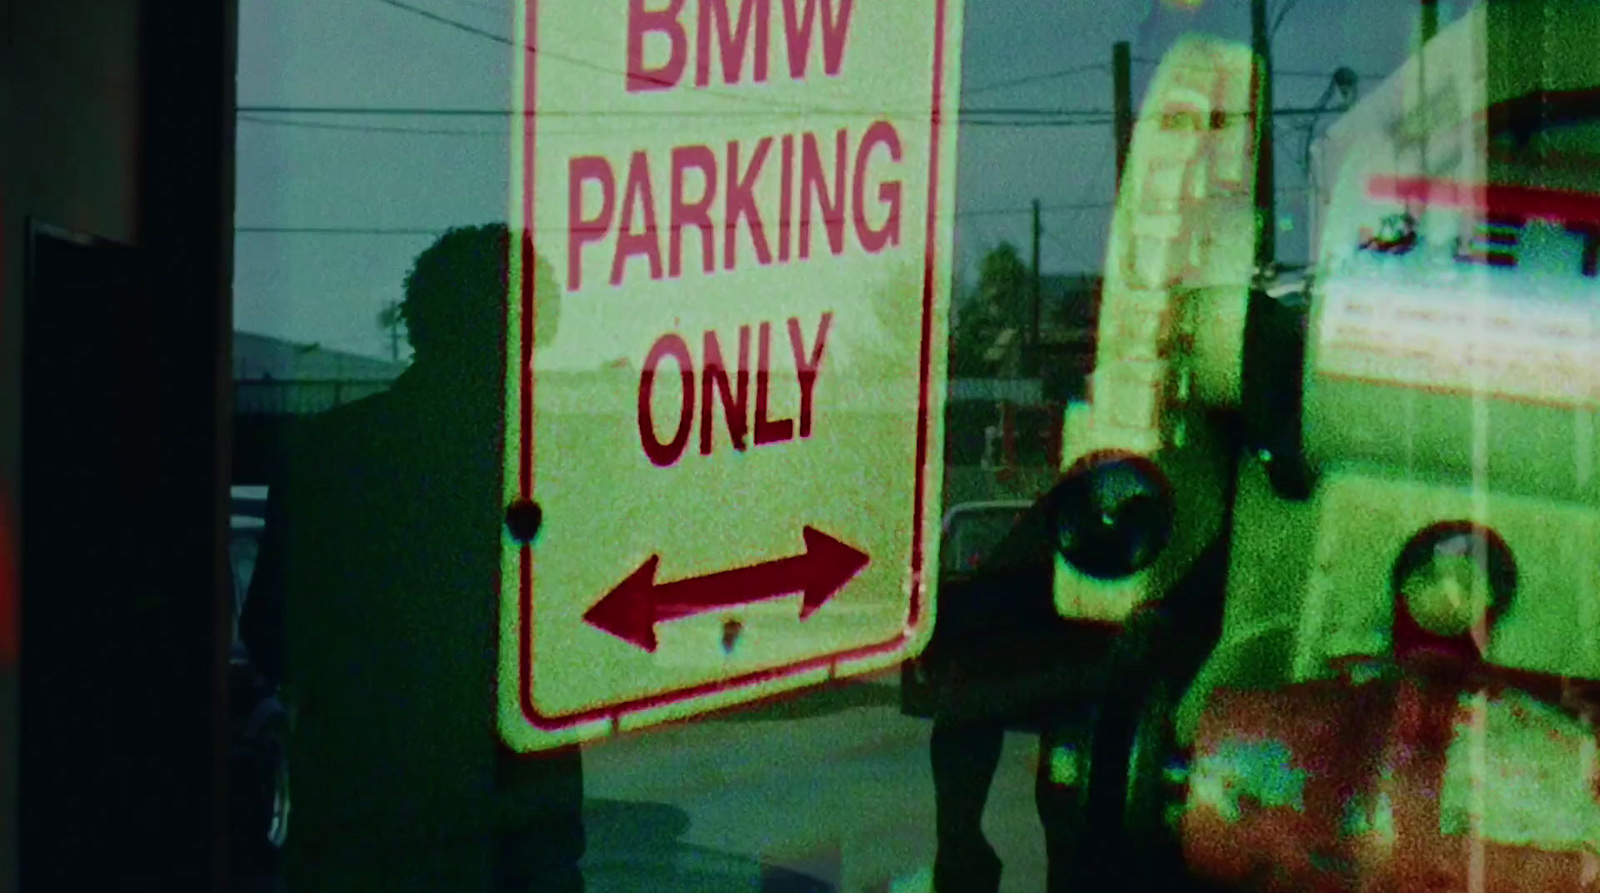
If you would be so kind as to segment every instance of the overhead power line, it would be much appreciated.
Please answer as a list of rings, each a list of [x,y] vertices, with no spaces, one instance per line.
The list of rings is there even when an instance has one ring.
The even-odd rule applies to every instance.
[[[416,127],[337,123],[333,122],[281,120],[245,114],[240,114],[239,121],[261,125],[311,129],[379,133],[462,136],[507,136],[505,130]]]
[[[674,86],[658,76],[634,73],[597,63],[585,57],[529,44],[522,44],[510,38],[399,0],[375,0],[377,2],[449,28],[516,49],[523,49],[536,56],[559,61],[602,74],[624,77],[636,82],[640,81],[665,87]],[[724,91],[702,90],[702,94],[747,103],[771,103],[771,100],[756,95]]]
[[[926,116],[928,109],[895,113],[890,110],[873,108],[793,111],[789,110],[760,110],[738,111],[711,109],[689,110],[626,110],[538,109],[521,113],[525,117],[573,119],[633,118],[664,119],[752,117],[793,118],[813,114],[883,116],[892,114]],[[350,116],[511,118],[519,113],[510,109],[419,107],[245,105],[237,106],[237,114],[255,116],[284,114]],[[1066,117],[1085,116],[1106,117],[1112,114],[1110,110],[1030,107],[964,107],[957,112],[961,116],[1037,116]]]
[[[279,116],[394,118],[444,118],[511,119],[519,113],[510,109],[423,107],[240,105],[236,110],[240,120],[258,124],[338,130],[454,135],[505,135],[506,130],[465,130],[461,129],[280,120]],[[532,118],[551,118],[567,121],[718,119],[737,117],[760,119],[789,120],[815,113],[868,117],[894,117],[880,109],[840,109],[796,111],[752,110],[741,113],[713,110],[639,110],[599,112],[569,109],[547,109],[521,113]],[[1011,107],[968,107],[958,110],[957,123],[962,126],[1049,127],[1107,126],[1115,120],[1111,110],[1091,108],[1051,108],[1015,106]],[[1278,108],[1273,112],[1277,118],[1326,113],[1326,109]],[[908,113],[907,117],[920,117],[919,113]]]
[[[1287,77],[1325,79],[1330,79],[1333,75],[1333,71],[1287,70],[1274,68],[1273,73],[1274,77]],[[1152,66],[1159,65],[1162,60],[1148,57],[1132,57],[1132,61],[1143,65]],[[1364,80],[1381,81],[1387,78],[1388,74],[1358,73],[1359,77]]]
[[[251,114],[240,114],[239,121],[264,126],[277,126],[319,130],[448,136],[507,137],[508,129],[475,129],[390,125],[356,124],[319,121],[284,120]],[[1080,117],[1056,118],[1034,116],[1008,120],[999,117],[989,118],[982,117],[958,119],[957,124],[963,127],[1009,127],[1018,128],[1041,127],[1065,128],[1078,127],[1104,127],[1110,124],[1111,118]],[[590,134],[604,134],[604,131],[589,131]],[[572,133],[564,130],[559,132],[565,134]]]
[[[508,10],[508,5],[503,2],[490,2],[490,0],[447,0],[459,5],[470,6],[504,15]]]
[[[1093,63],[999,81],[975,87],[963,87],[963,92],[971,94],[998,91],[1029,84],[1059,79],[1093,71],[1107,71],[1110,67],[1104,63]]]
[[[531,54],[560,61],[600,73],[621,76],[662,86],[671,86],[667,82],[657,77],[644,74],[633,74],[594,62],[583,57],[555,51],[529,44],[522,44],[510,38],[399,0],[375,0],[377,2],[422,18],[429,21],[515,49],[524,49]],[[762,102],[761,98],[737,93],[717,92],[711,94],[723,98],[747,102]]]
[[[519,46],[517,42],[500,34],[476,27],[462,21],[444,16],[426,9],[396,0],[376,0],[378,2],[451,28],[515,48]]]
[[[531,53],[605,74],[631,78],[663,86],[671,86],[665,80],[648,75],[633,74],[617,68],[596,63],[581,56],[558,52],[541,46],[519,44],[516,40],[505,36],[400,0],[374,0],[379,3],[446,27],[512,48],[524,48]],[[969,93],[990,92],[1030,83],[1052,80],[1097,70],[1106,70],[1109,66],[1104,63],[1093,63],[1008,80],[968,89]],[[770,104],[772,100],[749,94],[725,91],[699,90],[701,94],[749,103]],[[822,112],[839,113],[834,109],[808,109],[803,106],[789,104],[797,112]],[[1063,110],[1063,114],[1109,114],[1109,112]],[[1049,114],[1050,110],[1032,110],[1027,114]],[[707,114],[722,116],[729,113],[721,111]]]
[[[328,235],[436,236],[446,231],[450,227],[428,228],[404,227],[349,227],[327,226],[258,226],[236,226],[234,232],[240,234]]]
[[[1289,12],[1301,1],[1299,0],[1285,0],[1275,17],[1269,31],[1269,35],[1275,36]]]
[[[450,228],[446,225],[434,228],[420,227],[309,226],[244,225],[235,227],[235,232],[241,234],[307,235],[381,235],[404,236],[435,236]],[[991,208],[955,212],[957,218],[980,217],[995,217],[1031,213],[1031,205],[1017,208]],[[1045,213],[1086,210],[1112,207],[1109,202],[1046,206],[1042,209]],[[820,217],[813,221],[818,225],[823,225],[830,221]]]
[[[235,228],[235,232],[241,234],[313,235],[382,235],[405,236],[435,236],[449,229],[452,225],[433,227],[292,226],[243,225]],[[985,218],[1028,215],[1032,213],[1032,205],[958,210],[954,216],[958,219]],[[1115,207],[1115,202],[1102,200],[1041,205],[1041,212],[1047,214],[1071,213],[1095,210],[1110,210]],[[1293,195],[1308,192],[1304,186],[1280,190],[1278,194]],[[813,222],[819,226],[830,222],[820,215]]]
[[[1034,127],[1057,128],[1092,127],[1109,127],[1113,120],[1108,117],[1103,119],[1078,118],[1063,120],[1050,120],[1046,119],[1024,120],[966,119],[959,121],[958,125],[964,127],[1006,127],[1025,128]]]
[[[310,235],[360,235],[431,236],[440,234],[451,227],[443,226],[434,228],[420,227],[311,226],[244,225],[235,227],[235,232],[241,234]],[[1031,213],[1031,205],[1017,208],[991,208],[955,212],[957,218],[1006,216]],[[1098,208],[1109,209],[1112,205],[1108,202],[1045,206],[1042,210],[1047,213],[1088,210]],[[816,225],[824,225],[830,221],[820,216],[813,221]]]
[[[601,73],[625,77],[665,86],[672,86],[664,80],[643,74],[636,74],[594,62],[584,57],[550,50],[540,46],[526,45],[505,36],[400,0],[374,0],[379,3],[446,27],[509,47],[525,49],[529,52]],[[1051,72],[1004,81],[978,88],[970,92],[986,92],[1033,82],[1057,78],[1108,67],[1105,63],[1092,63]],[[773,105],[771,100],[749,94],[724,91],[700,90],[703,95],[743,102]],[[1027,111],[1026,115],[1110,115],[1102,110],[1052,110],[1038,109]],[[1330,78],[1331,72],[1275,70],[1274,75],[1280,77]],[[848,113],[832,109],[814,108],[785,103],[797,113]],[[240,112],[246,111],[263,113],[275,111],[272,107],[241,107]],[[1148,65],[1157,65],[1160,60],[1137,56],[1134,61]],[[1382,80],[1387,76],[1362,73],[1362,79]],[[964,110],[960,114],[982,114],[981,110]],[[683,113],[669,112],[661,115],[683,117]],[[570,115],[593,115],[586,112],[566,112]],[[1077,126],[1072,123],[1053,124],[1045,126]],[[723,117],[727,111],[706,113]],[[441,112],[429,110],[418,114],[436,114]],[[550,111],[539,111],[540,115],[550,116]],[[997,126],[1019,126],[1009,123]]]

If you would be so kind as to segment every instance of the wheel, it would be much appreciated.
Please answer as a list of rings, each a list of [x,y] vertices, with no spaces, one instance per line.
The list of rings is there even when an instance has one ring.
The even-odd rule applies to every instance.
[[[1194,679],[1211,642],[1191,635],[1197,614],[1176,613],[1170,615],[1150,614],[1136,620],[1126,631],[1109,663],[1093,737],[1088,807],[1095,851],[1112,855],[1101,860],[1117,866],[1101,878],[1097,888],[1109,891],[1191,890],[1180,837],[1182,810],[1187,798],[1189,754],[1180,746],[1176,718],[1180,701]]]
[[[1128,751],[1123,818],[1123,843],[1126,864],[1133,876],[1129,878],[1129,890],[1180,890],[1187,878],[1180,836],[1182,813],[1187,797],[1188,755],[1178,745],[1174,719],[1182,689],[1171,679],[1159,676],[1150,683],[1135,709]]]
[[[270,803],[267,827],[267,841],[274,850],[281,849],[286,842],[289,830],[291,794],[287,739],[288,730],[286,718],[278,717],[269,728],[271,759]]]
[[[273,697],[258,704],[235,738],[231,771],[230,804],[230,831],[232,859],[236,875],[257,876],[271,872],[287,839],[291,812],[291,778],[288,759],[288,721],[281,704]]]

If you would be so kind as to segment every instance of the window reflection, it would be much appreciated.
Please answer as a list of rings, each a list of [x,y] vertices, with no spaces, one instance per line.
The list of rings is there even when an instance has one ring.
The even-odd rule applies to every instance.
[[[994,583],[989,555],[1052,555],[1040,504],[1070,458],[1069,413],[1093,398],[1101,329],[1155,339],[1166,319],[1121,320],[1108,235],[1117,221],[1118,119],[1140,113],[1162,57],[1186,34],[1250,44],[1250,3],[947,1],[957,52],[941,138],[956,145],[949,196],[917,178],[931,151],[931,70],[874,71],[873,60],[930,44],[931,24],[867,0],[633,0],[603,14],[576,0],[345,0],[337,4],[243,2],[241,6],[235,300],[233,581],[242,611],[253,584],[313,587],[333,617],[309,644],[347,703],[382,714],[368,728],[315,725],[316,696],[279,677],[280,694],[371,789],[392,797],[391,825],[472,813],[455,828],[301,831],[319,847],[347,852],[346,831],[378,850],[318,864],[351,885],[394,872],[538,871],[549,853],[506,837],[490,848],[497,820],[460,805],[521,780],[583,805],[584,846],[566,829],[561,859],[581,848],[590,889],[725,889],[789,880],[823,889],[958,890],[960,883],[1041,887],[1070,860],[1061,830],[1088,720],[1057,703],[1106,642],[1060,617],[1045,562]],[[1593,273],[1581,226],[1557,247],[1554,226],[1512,224],[1442,218],[1415,195],[1363,193],[1351,164],[1414,183],[1481,161],[1508,184],[1585,195],[1586,124],[1526,135],[1455,126],[1480,100],[1473,78],[1399,82],[1423,29],[1447,39],[1477,4],[1438,2],[1430,24],[1408,3],[1273,0],[1274,206],[1255,210],[1275,242],[1272,273],[1326,305],[1327,369],[1359,383],[1323,391],[1321,444],[1344,456],[1471,469],[1464,408],[1418,396],[1392,417],[1365,388],[1386,373],[1400,389],[1444,368],[1462,384],[1488,355],[1503,393],[1582,402],[1584,311],[1541,320],[1566,332],[1542,369],[1502,343],[1518,315],[1501,312],[1496,353],[1434,330],[1457,315],[1423,287],[1380,301],[1446,231],[1467,233],[1476,266]],[[881,628],[886,643],[916,624],[844,591],[818,610],[798,590],[744,601],[717,588],[720,575],[804,560],[810,532],[872,553],[863,585],[933,596],[938,637],[916,661],[848,679],[848,661],[819,660],[770,702],[715,701],[726,679],[758,680],[800,652]],[[426,327],[406,307],[412,269],[449,234],[490,223],[531,239],[530,248],[486,263],[513,329],[480,336],[487,368],[429,372]],[[914,548],[911,478],[927,261],[920,240],[948,224],[932,273],[949,296],[929,392],[940,395],[922,509],[936,563],[898,587]],[[1166,168],[1161,175],[1195,207],[1240,187],[1254,149]],[[1191,151],[1247,114],[1195,92],[1151,123]],[[493,753],[497,722],[562,717],[560,758]],[[1191,267],[1250,225],[1248,207],[1237,220],[1200,215]],[[506,504],[523,497],[549,502],[525,550],[502,525]],[[602,625],[582,621],[644,567],[662,603],[622,598]],[[481,676],[470,711],[429,686],[469,666]],[[1506,478],[1538,463],[1531,448],[1508,440],[1487,461]],[[877,425],[874,459],[843,470],[849,432]],[[429,736],[445,721],[480,724],[480,750]],[[893,532],[867,545],[800,511],[822,505],[834,522]],[[260,583],[275,536],[309,551]],[[415,591],[453,561],[471,566],[448,594]],[[1584,420],[1541,429],[1550,444],[1593,440]],[[1593,488],[1577,463],[1529,489]],[[1221,326],[1184,333],[1173,351],[1216,348]],[[672,713],[671,696],[698,685],[706,715]],[[445,629],[473,641],[471,660],[436,647]],[[931,777],[928,717],[941,715],[939,778]],[[734,183],[765,150],[772,183]],[[1243,584],[1251,612],[1273,613],[1266,585]],[[478,268],[440,274],[461,295],[475,290]],[[563,655],[539,680],[504,666]],[[1497,429],[1555,417],[1495,409]],[[1117,96],[1116,43],[1126,42],[1129,95]],[[568,646],[610,628],[618,651]],[[521,52],[531,13],[547,24],[533,52]],[[985,814],[1030,815],[983,837]],[[1477,286],[1442,277],[1436,291],[1480,295]],[[427,411],[391,413],[418,387]],[[1271,549],[1250,539],[1251,560],[1272,567]],[[985,721],[949,724],[953,702]],[[1334,271],[1371,273],[1360,285],[1333,281]],[[609,711],[628,688],[630,712]]]

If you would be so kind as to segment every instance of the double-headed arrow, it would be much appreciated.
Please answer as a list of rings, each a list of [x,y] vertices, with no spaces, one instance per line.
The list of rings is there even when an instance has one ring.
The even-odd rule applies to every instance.
[[[585,622],[653,653],[656,647],[655,624],[800,592],[804,594],[799,617],[804,620],[824,604],[869,563],[868,555],[809,526],[802,528],[806,551],[797,555],[701,576],[661,583],[654,581],[661,556],[653,555],[584,614]]]

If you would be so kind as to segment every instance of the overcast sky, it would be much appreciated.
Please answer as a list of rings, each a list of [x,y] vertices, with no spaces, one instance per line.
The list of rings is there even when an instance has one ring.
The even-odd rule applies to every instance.
[[[409,262],[445,227],[505,220],[508,201],[508,125],[506,117],[333,115],[283,111],[319,107],[510,109],[511,77],[511,35],[511,0],[241,0],[235,322],[238,329],[380,356],[390,347],[374,319],[386,303],[398,298]],[[963,107],[1105,110],[1112,102],[1111,53],[1116,40],[1132,40],[1135,60],[1156,59],[1186,29],[1248,40],[1249,0],[1207,0],[1193,13],[1165,0],[966,0],[963,63]],[[1002,239],[1028,251],[1031,200],[1045,206],[1041,267],[1046,273],[1097,272],[1103,262],[1114,172],[1111,126],[1097,123],[1085,126],[961,126],[958,141],[956,259],[961,270]],[[1288,8],[1274,43],[1278,108],[1313,106],[1335,68],[1345,64],[1361,74],[1364,92],[1401,63],[1413,38],[1417,5],[1403,0],[1271,0],[1273,14]],[[1306,257],[1300,118],[1279,123],[1280,259],[1298,263]],[[1136,60],[1133,81],[1136,106],[1154,66]],[[1441,20],[1447,24],[1466,3],[1443,2]],[[1070,69],[1074,74],[1025,80]]]

